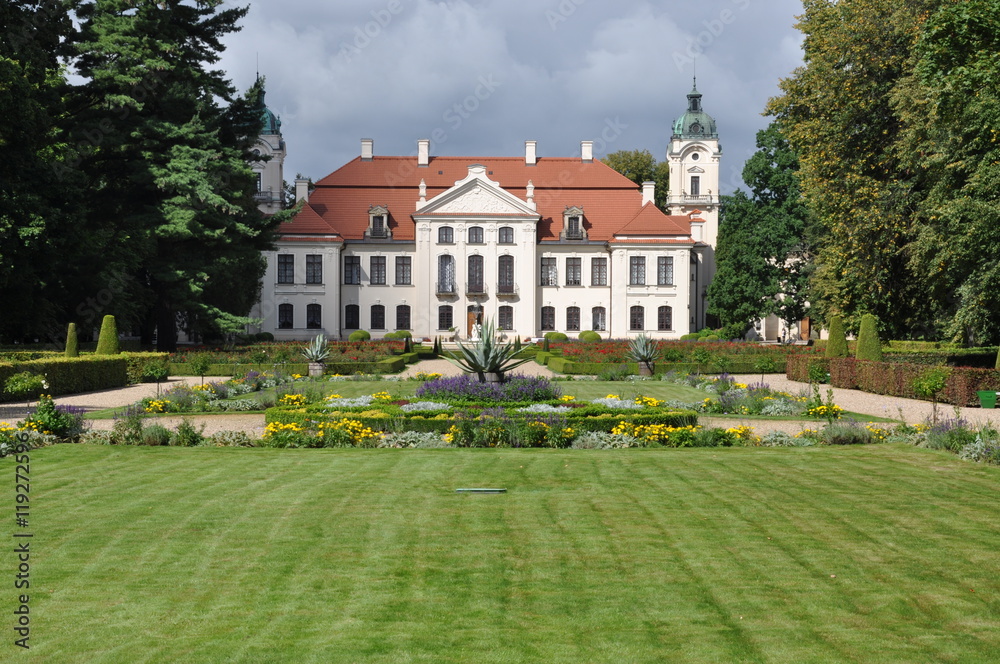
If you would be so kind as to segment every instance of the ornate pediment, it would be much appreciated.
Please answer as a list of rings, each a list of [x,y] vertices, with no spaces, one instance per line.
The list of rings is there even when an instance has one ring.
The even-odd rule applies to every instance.
[[[446,214],[458,216],[467,215],[515,215],[537,217],[537,213],[524,201],[501,188],[498,182],[490,180],[487,176],[485,167],[477,164],[469,167],[469,176],[456,182],[455,186],[442,193],[420,206],[415,216],[427,214]]]
[[[689,168],[687,172],[690,173],[694,173],[698,174],[701,173],[705,173],[705,170],[700,167],[696,166]]]

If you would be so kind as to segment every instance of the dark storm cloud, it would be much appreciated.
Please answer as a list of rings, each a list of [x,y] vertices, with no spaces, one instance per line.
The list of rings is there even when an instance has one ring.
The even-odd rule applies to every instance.
[[[319,179],[358,154],[360,137],[374,138],[376,154],[413,154],[419,138],[433,139],[432,154],[478,156],[522,154],[524,139],[537,139],[539,156],[579,155],[580,140],[595,140],[597,154],[623,149],[647,149],[663,160],[673,120],[684,110],[695,61],[705,109],[716,117],[724,150],[723,192],[738,187],[743,162],[754,149],[755,133],[769,122],[760,115],[768,98],[778,92],[777,82],[801,63],[800,36],[792,27],[802,6],[798,0],[712,0],[697,2],[566,0],[369,0],[347,3],[312,0],[256,0],[239,33],[230,37],[222,65],[237,86],[244,89],[253,81],[259,56],[259,72],[267,77],[268,105],[281,116],[288,150],[286,177],[301,172]]]

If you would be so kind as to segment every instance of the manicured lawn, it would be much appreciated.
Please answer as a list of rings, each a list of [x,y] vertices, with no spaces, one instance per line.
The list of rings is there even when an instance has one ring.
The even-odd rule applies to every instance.
[[[610,452],[493,450],[309,450],[121,448],[61,445],[31,454],[32,648],[22,659],[59,663],[221,662],[589,662],[995,662],[1000,648],[1000,530],[995,526],[1000,469],[961,462],[952,456],[905,447],[663,450]],[[505,495],[458,495],[455,487],[507,487]],[[0,609],[12,627],[15,592],[8,583]],[[14,556],[4,555],[4,575],[13,579]],[[13,461],[0,461],[13,492]],[[10,629],[1,656],[13,660]]]

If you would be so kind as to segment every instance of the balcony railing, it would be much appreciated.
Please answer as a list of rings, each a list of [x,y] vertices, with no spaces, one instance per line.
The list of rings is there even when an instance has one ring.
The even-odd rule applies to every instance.
[[[586,231],[581,227],[576,228],[567,228],[560,233],[560,240],[575,240],[579,241],[588,239]]]
[[[381,226],[383,227],[372,228],[368,229],[367,236],[372,239],[391,239],[392,235],[387,227]]]
[[[456,284],[453,281],[449,282],[440,282],[440,281],[436,283],[436,294],[441,295],[453,295],[457,294]]]
[[[500,296],[507,297],[518,296],[519,293],[518,284],[502,283],[497,285],[497,295]]]
[[[466,285],[466,294],[471,295],[487,295],[487,288],[484,282],[468,282]]]

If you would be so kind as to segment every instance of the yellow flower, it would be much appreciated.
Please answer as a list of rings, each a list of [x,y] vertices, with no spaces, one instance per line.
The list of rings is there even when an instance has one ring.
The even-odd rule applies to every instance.
[[[620,398],[619,395],[615,394],[609,394],[604,398],[609,399],[618,399]]]
[[[278,404],[286,406],[304,406],[308,403],[305,395],[299,394],[285,394],[279,399]]]
[[[575,400],[575,396],[571,395],[564,395],[560,397],[560,401],[565,402],[570,402]]]

